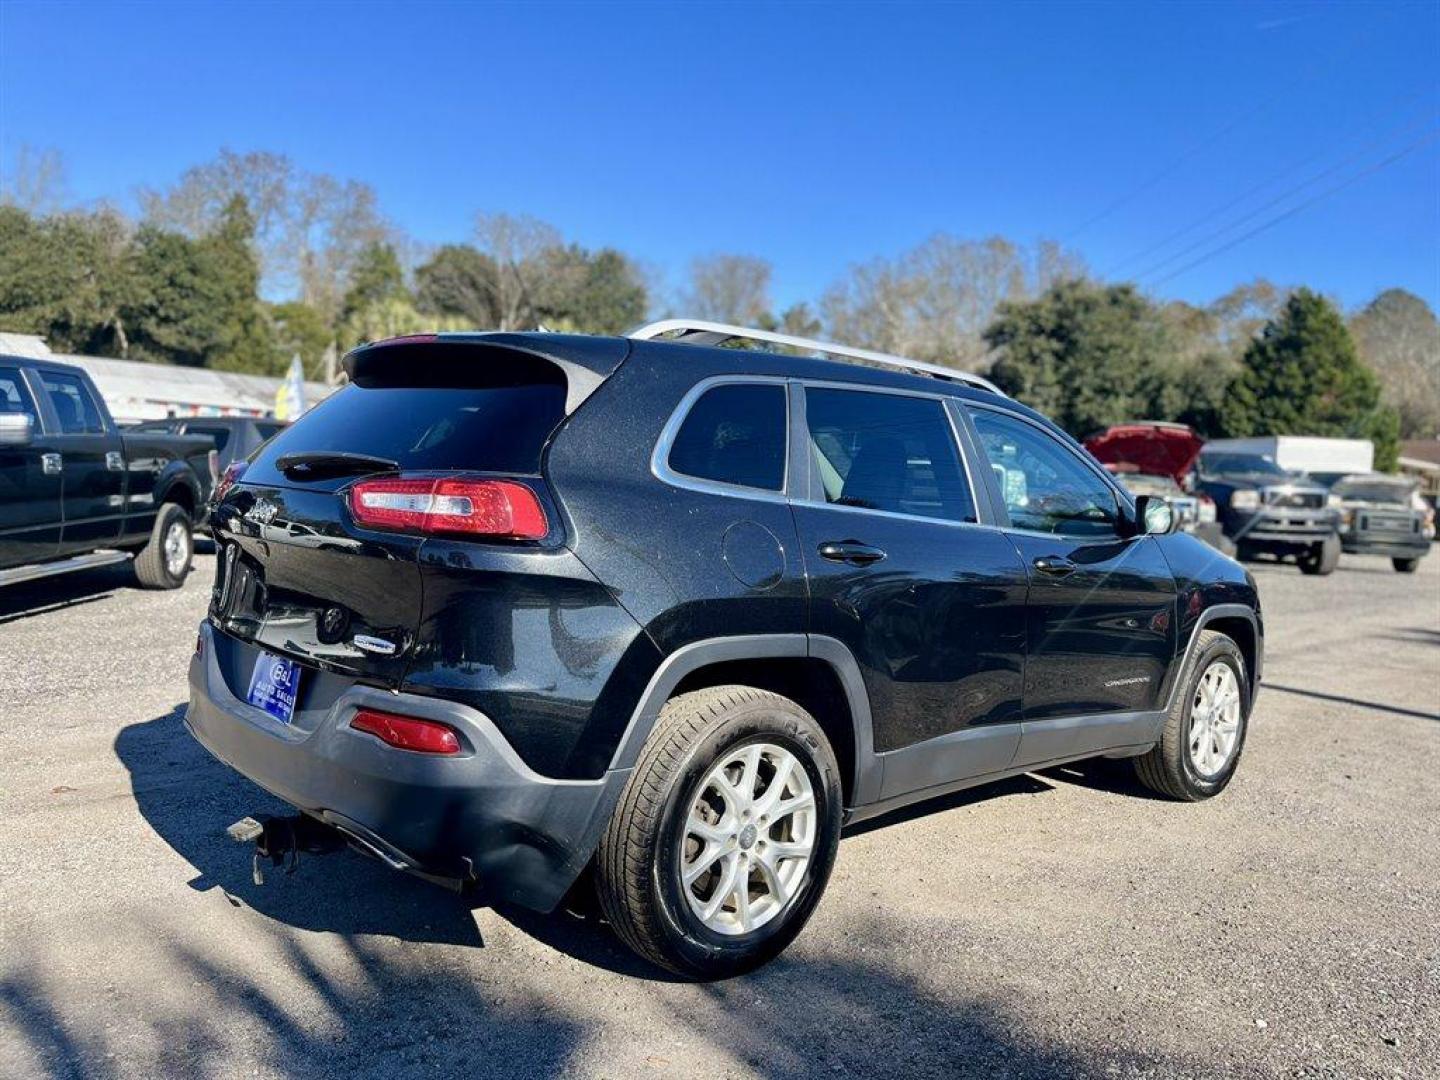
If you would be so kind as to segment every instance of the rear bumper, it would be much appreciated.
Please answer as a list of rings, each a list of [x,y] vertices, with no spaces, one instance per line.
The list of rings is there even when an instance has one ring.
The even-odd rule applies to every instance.
[[[232,694],[216,661],[215,632],[207,622],[200,629],[201,647],[189,665],[190,699],[185,718],[187,729],[212,755],[283,800],[357,837],[393,866],[449,879],[478,881],[485,894],[543,911],[553,910],[588,861],[629,772],[614,769],[598,780],[554,780],[530,771],[487,717],[472,709],[434,698],[392,693],[356,685],[343,692],[304,730],[284,724]],[[459,755],[441,757],[398,750],[347,726],[356,709],[367,707],[445,722],[459,733],[464,748]]]

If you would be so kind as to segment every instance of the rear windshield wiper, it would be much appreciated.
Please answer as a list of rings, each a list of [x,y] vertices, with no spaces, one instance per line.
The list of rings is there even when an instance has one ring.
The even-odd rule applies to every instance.
[[[275,467],[290,479],[302,479],[365,474],[399,470],[399,464],[392,460],[365,454],[335,451],[315,451],[284,454],[276,459]]]

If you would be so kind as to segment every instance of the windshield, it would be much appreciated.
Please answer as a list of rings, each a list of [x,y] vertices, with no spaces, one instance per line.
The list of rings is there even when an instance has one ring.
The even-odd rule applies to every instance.
[[[1201,455],[1200,464],[1201,475],[1212,476],[1258,474],[1285,477],[1290,475],[1273,461],[1260,455],[1218,453]]]
[[[1409,484],[1376,480],[1342,480],[1334,484],[1331,492],[1343,500],[1402,506],[1409,506],[1411,488]]]

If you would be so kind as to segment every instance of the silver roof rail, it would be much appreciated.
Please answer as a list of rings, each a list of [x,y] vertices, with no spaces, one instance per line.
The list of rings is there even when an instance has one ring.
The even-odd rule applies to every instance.
[[[689,318],[671,318],[652,322],[629,332],[627,336],[637,340],[652,340],[670,335],[669,340],[691,344],[714,345],[733,340],[742,340],[785,346],[839,358],[857,359],[906,371],[959,382],[1003,396],[1004,392],[991,381],[981,376],[938,365],[865,349],[769,331]]]

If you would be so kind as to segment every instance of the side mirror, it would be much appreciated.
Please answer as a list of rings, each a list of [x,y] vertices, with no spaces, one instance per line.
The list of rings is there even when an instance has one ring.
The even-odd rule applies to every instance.
[[[1136,498],[1136,533],[1148,535],[1165,535],[1175,532],[1179,525],[1179,518],[1172,505],[1161,496],[1141,495]]]
[[[33,421],[30,415],[23,413],[8,413],[0,413],[0,446],[21,447],[30,445],[33,439]]]

